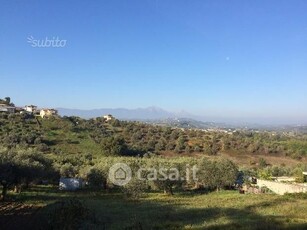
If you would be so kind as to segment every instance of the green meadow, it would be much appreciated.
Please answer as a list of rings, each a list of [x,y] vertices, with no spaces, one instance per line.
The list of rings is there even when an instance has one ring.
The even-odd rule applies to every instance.
[[[47,225],[51,229],[72,229],[76,227],[80,229],[113,229],[307,229],[307,198],[305,194],[287,195],[281,196],[273,194],[240,194],[236,191],[223,190],[219,192],[202,193],[198,192],[175,192],[173,196],[152,192],[144,193],[140,199],[136,200],[127,199],[120,191],[104,192],[92,190],[82,190],[74,192],[67,192],[59,191],[56,187],[44,186],[37,186],[18,194],[12,194],[16,202],[20,202],[26,207],[38,207],[30,219],[32,221],[31,225],[39,229],[46,229]],[[19,215],[17,215],[11,220],[18,224]]]

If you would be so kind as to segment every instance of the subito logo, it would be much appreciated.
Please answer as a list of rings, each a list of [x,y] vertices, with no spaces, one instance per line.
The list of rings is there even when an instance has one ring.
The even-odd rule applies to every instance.
[[[131,179],[132,173],[131,169],[127,164],[123,163],[117,163],[111,166],[109,170],[109,179],[114,185],[123,186],[127,184]]]

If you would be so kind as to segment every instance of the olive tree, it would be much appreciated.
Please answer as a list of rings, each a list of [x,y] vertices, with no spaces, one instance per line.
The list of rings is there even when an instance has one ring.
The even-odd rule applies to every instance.
[[[236,165],[232,162],[230,160],[224,159],[217,160],[211,161],[205,158],[204,158],[200,161],[199,168],[200,166],[198,175],[199,181],[199,182],[210,189],[215,189],[218,191],[222,188],[233,185],[235,183],[238,173],[238,169]]]

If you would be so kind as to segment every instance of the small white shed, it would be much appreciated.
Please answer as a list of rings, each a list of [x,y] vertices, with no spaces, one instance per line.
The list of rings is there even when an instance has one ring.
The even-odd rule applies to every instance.
[[[73,191],[79,189],[83,188],[82,187],[82,183],[83,183],[82,179],[78,178],[60,178],[59,187],[60,190],[64,190]]]

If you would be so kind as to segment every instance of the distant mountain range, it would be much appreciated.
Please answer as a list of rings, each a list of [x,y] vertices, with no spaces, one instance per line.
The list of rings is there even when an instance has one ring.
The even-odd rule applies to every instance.
[[[107,108],[87,110],[73,109],[62,108],[58,108],[59,114],[63,116],[78,116],[84,118],[90,118],[99,117],[107,114],[111,114],[112,115],[118,119],[127,120],[138,120],[159,119],[174,118],[178,116],[178,114],[175,114],[162,109],[157,107],[150,107],[146,108],[139,108],[135,109],[117,108],[113,109],[111,108]]]
[[[196,119],[193,119],[193,115],[183,111],[179,113],[173,113],[157,107],[149,107],[147,108],[140,108],[134,109],[118,108],[114,109],[108,108],[88,110],[72,109],[62,108],[58,108],[59,114],[63,116],[77,116],[88,119],[89,118],[100,117],[104,115],[111,114],[116,118],[122,120],[134,120],[141,121],[152,124],[162,125],[166,125],[174,127],[183,128],[201,128],[199,129],[230,127],[225,124],[221,123],[207,122],[200,121]]]
[[[170,112],[158,107],[149,107],[147,108],[128,109],[124,108],[107,108],[87,110],[75,109],[61,108],[57,108],[61,116],[78,116],[87,119],[96,117],[100,117],[104,115],[111,114],[116,118],[122,120],[134,120],[141,121],[153,124],[163,125],[167,125],[180,128],[195,128],[206,129],[210,128],[225,129],[232,129],[237,128],[242,129],[263,130],[286,131],[293,131],[306,133],[307,131],[306,125],[272,125],[252,123],[242,122],[232,122],[215,119],[208,117],[204,117],[198,116],[182,111],[178,113],[174,113]]]

